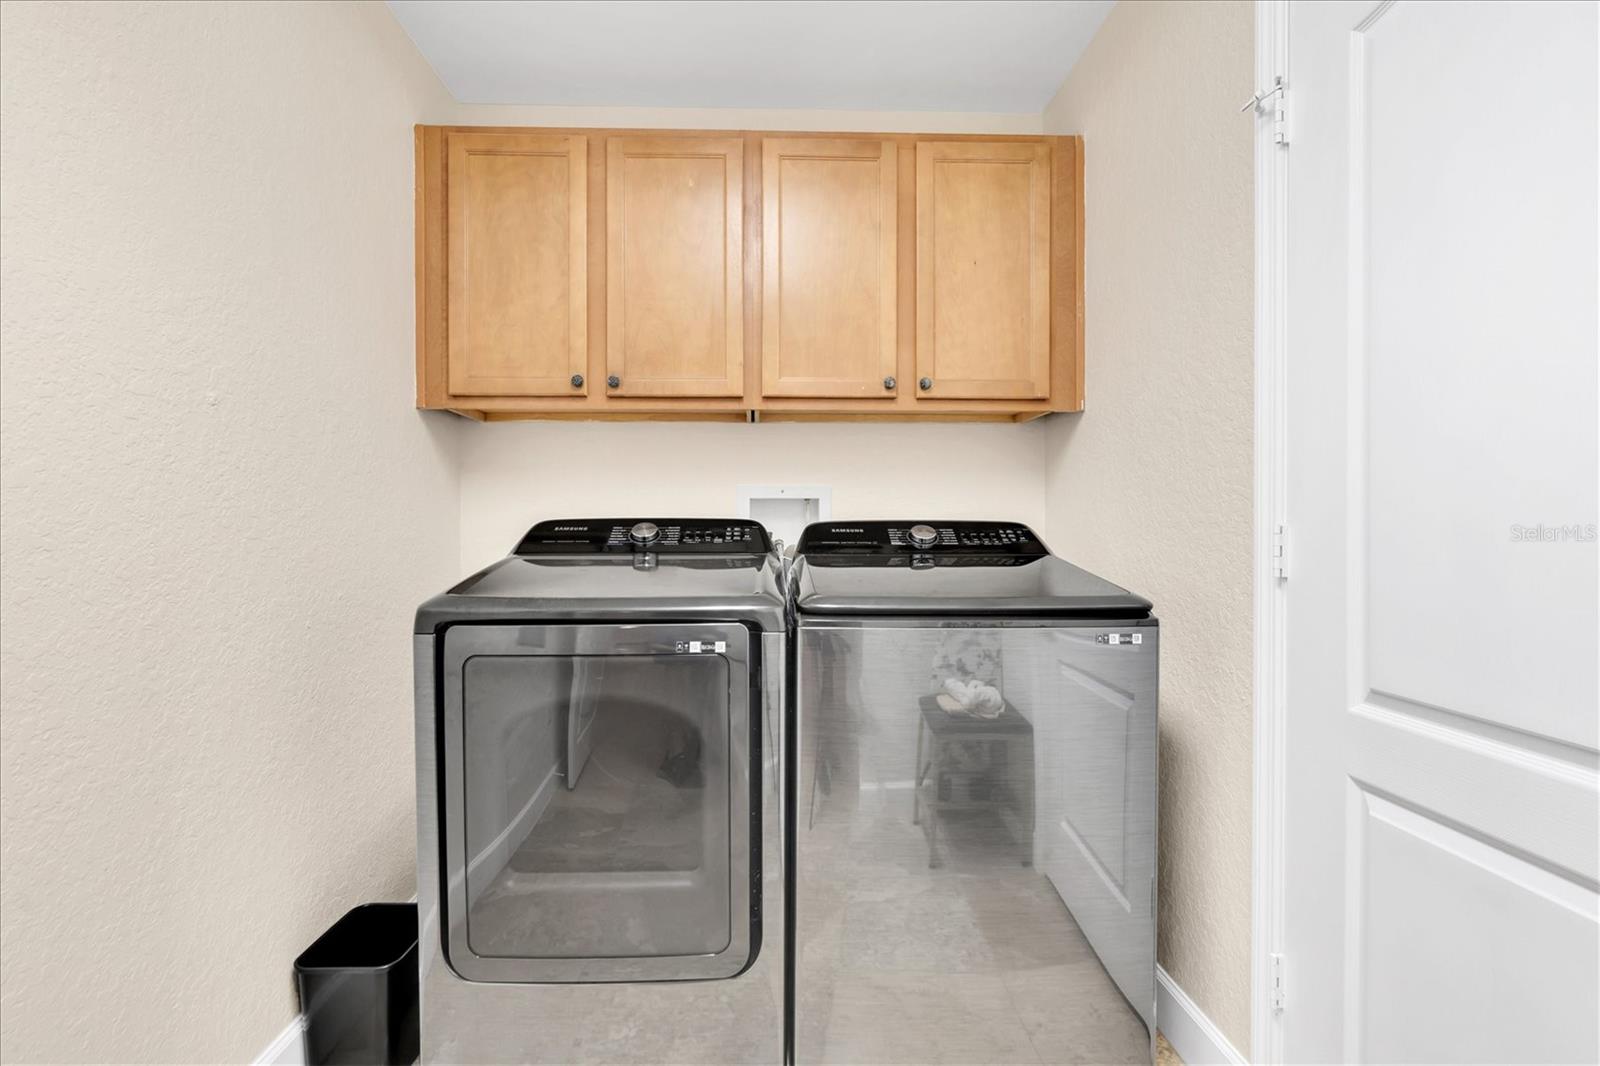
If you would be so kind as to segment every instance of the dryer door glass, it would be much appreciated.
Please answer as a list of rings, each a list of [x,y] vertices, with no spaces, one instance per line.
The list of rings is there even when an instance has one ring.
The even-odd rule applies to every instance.
[[[451,960],[464,975],[496,980],[595,980],[717,976],[741,968],[747,954],[749,873],[748,676],[744,662],[716,652],[717,639],[665,642],[609,627],[525,627],[519,643],[464,656],[459,665],[460,722],[455,753],[460,800],[458,884],[452,885]]]

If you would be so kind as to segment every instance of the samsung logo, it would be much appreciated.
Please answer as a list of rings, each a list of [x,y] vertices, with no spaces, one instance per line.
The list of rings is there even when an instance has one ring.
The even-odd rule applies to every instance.
[[[554,527],[554,531],[559,532],[586,532],[588,527],[583,525],[575,526],[558,526]]]
[[[864,533],[864,529],[855,527],[833,527],[833,532],[838,533]]]

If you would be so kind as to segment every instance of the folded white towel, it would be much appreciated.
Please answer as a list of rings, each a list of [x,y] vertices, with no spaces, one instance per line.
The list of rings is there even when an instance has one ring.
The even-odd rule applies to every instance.
[[[946,693],[950,696],[964,709],[973,703],[973,690],[979,686],[977,682],[959,678],[948,678],[943,683],[943,687]]]
[[[950,678],[942,682],[945,692],[940,701],[947,711],[951,711],[950,703],[954,703],[961,713],[987,719],[999,717],[1004,711],[1004,699],[996,687],[973,680]]]
[[[973,699],[968,708],[969,712],[983,718],[996,718],[1004,712],[1004,700],[998,689],[989,685],[976,685],[973,694]]]

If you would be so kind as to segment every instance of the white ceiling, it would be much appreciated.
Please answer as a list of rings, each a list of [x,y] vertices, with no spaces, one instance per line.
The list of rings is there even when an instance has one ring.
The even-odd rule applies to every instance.
[[[729,2],[698,0],[389,0],[388,6],[455,97],[462,103],[676,107],[711,107],[1038,113],[1049,102],[1115,0],[855,0],[776,0]]]

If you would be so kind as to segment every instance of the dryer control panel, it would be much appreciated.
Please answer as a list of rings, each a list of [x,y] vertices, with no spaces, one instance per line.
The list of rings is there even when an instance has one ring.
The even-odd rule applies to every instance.
[[[814,523],[804,530],[795,551],[820,565],[871,565],[1006,566],[1030,562],[1048,555],[1048,550],[1030,528],[1019,523],[962,521],[892,522],[875,521],[852,523]]]
[[[618,518],[544,521],[532,527],[515,548],[514,555],[564,555],[657,553],[668,555],[764,555],[771,551],[771,541],[761,524],[747,519]]]

